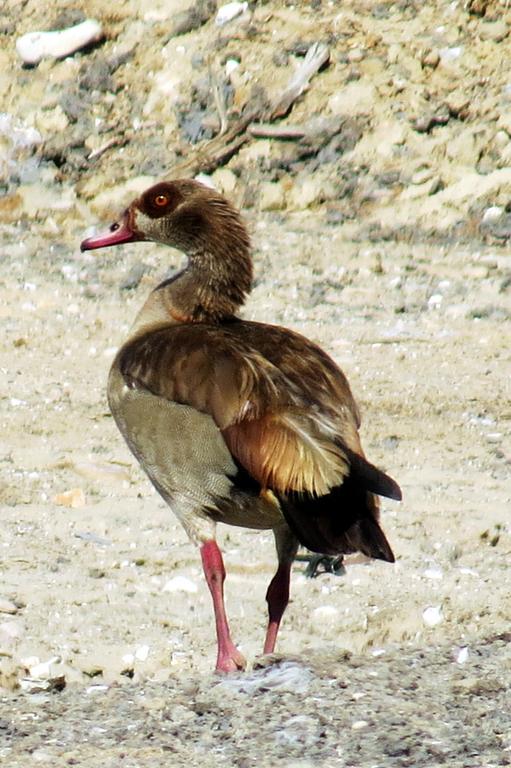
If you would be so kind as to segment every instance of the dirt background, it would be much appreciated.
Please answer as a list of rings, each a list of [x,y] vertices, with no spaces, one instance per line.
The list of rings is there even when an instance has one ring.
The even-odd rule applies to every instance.
[[[509,64],[511,12],[506,2],[259,2],[220,28],[215,22],[215,2],[132,1],[115,3],[4,0],[0,22],[0,324],[1,413],[0,760],[6,765],[171,766],[469,766],[487,768],[511,764],[509,581],[511,466],[510,328],[511,308],[511,84]],[[297,562],[276,658],[265,666],[224,680],[211,675],[215,654],[211,608],[197,553],[129,455],[108,413],[104,388],[109,365],[147,291],[182,262],[179,254],[143,243],[96,254],[79,253],[79,242],[154,179],[165,177],[220,129],[217,89],[230,124],[255,105],[271,104],[314,41],[328,43],[331,58],[280,124],[303,127],[301,140],[251,138],[209,179],[243,208],[253,234],[256,283],[244,316],[287,325],[320,342],[346,371],[363,412],[363,440],[368,456],[400,481],[404,503],[383,502],[383,524],[398,558],[395,565],[351,559],[345,575],[307,580]],[[264,595],[275,566],[272,534],[225,529],[219,532],[228,570],[227,599],[234,637],[252,665],[261,650],[266,618]],[[33,30],[63,28],[86,17],[98,18],[106,32],[103,42],[65,59],[22,68],[14,43],[19,36]]]

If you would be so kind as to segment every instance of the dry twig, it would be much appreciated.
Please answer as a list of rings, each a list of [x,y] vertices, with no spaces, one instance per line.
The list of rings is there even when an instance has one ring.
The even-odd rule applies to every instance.
[[[273,125],[269,123],[253,123],[247,127],[248,132],[252,137],[261,138],[266,138],[295,140],[300,139],[307,135],[307,130],[303,127],[277,124]]]
[[[310,80],[329,59],[329,49],[325,44],[315,43],[309,49],[302,64],[293,75],[283,92],[274,100],[270,109],[257,109],[250,111],[212,139],[195,146],[186,160],[174,166],[172,170],[172,176],[193,176],[200,172],[209,173],[229,160],[251,137],[259,135],[270,135],[268,126],[258,121],[270,122],[287,114],[295,101],[306,89]],[[297,128],[280,128],[276,127],[273,137],[302,138],[297,133]],[[288,132],[295,130],[292,135]],[[217,109],[221,112],[217,103]]]
[[[106,152],[109,148],[120,146],[124,146],[131,138],[131,134],[124,134],[124,136],[120,136],[114,137],[98,148],[90,152],[90,153],[86,158],[90,161],[96,159]]]
[[[298,97],[302,94],[307,87],[310,80],[329,59],[329,47],[322,43],[314,43],[308,50],[303,62],[293,75],[287,86],[274,102],[271,111],[271,118],[274,119],[285,116]]]

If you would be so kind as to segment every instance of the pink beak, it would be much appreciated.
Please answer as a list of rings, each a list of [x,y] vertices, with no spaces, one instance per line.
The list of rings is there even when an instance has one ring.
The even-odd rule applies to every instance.
[[[81,251],[97,249],[104,247],[143,240],[143,236],[132,229],[129,224],[129,217],[127,211],[120,220],[114,223],[105,231],[88,238],[82,242],[80,247]]]

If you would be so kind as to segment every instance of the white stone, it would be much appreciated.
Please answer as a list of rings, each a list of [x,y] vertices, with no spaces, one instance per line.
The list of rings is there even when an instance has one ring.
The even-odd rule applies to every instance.
[[[414,173],[411,179],[411,183],[415,185],[419,185],[423,184],[431,179],[434,173],[433,169],[429,168],[422,168]]]
[[[105,693],[109,690],[109,686],[104,684],[100,684],[96,685],[92,685],[85,689],[85,693],[88,695],[95,695]]]
[[[145,662],[149,656],[150,646],[145,644],[138,647],[135,652],[135,657],[138,661]]]
[[[220,7],[215,18],[215,22],[217,26],[223,26],[246,11],[248,7],[248,2],[230,2]]]
[[[442,571],[438,568],[431,567],[433,568],[429,568],[424,571],[424,576],[427,578],[434,580],[441,580],[443,577]]]
[[[361,62],[364,58],[364,52],[359,47],[348,52],[347,57],[349,62],[354,63]]]
[[[163,592],[179,592],[196,593],[198,589],[197,585],[191,580],[183,576],[176,576],[166,582],[162,589]]]
[[[225,71],[226,77],[228,77],[229,78],[232,73],[238,68],[239,68],[240,64],[237,60],[233,59],[228,59],[225,64]]]
[[[493,139],[494,144],[500,149],[504,149],[508,145],[509,141],[509,134],[504,130],[500,130],[496,132],[496,133]]]
[[[463,52],[463,47],[459,46],[458,47],[444,48],[439,51],[442,62],[446,63],[450,63],[455,61],[461,57]]]
[[[465,663],[468,659],[469,655],[469,652],[468,647],[463,647],[461,648],[460,648],[457,654],[456,659],[457,663],[461,664]]]
[[[60,662],[62,660],[58,657],[54,657],[44,662],[39,662],[33,665],[29,666],[29,672],[31,677],[35,679],[42,680],[49,679],[54,676],[51,669],[53,665]]]
[[[504,213],[504,208],[499,206],[491,206],[486,209],[481,220],[485,223],[497,221]]]
[[[55,31],[38,31],[25,34],[16,41],[16,50],[24,63],[33,65],[38,63],[45,58],[63,58],[100,39],[103,34],[101,25],[95,19],[88,19],[83,22],[67,29]]]
[[[441,606],[429,606],[424,610],[422,615],[424,623],[428,626],[431,627],[435,626],[439,624],[443,621],[443,616]]]
[[[429,298],[428,302],[428,306],[430,309],[434,309],[439,307],[442,303],[444,297],[440,294],[434,294]]]

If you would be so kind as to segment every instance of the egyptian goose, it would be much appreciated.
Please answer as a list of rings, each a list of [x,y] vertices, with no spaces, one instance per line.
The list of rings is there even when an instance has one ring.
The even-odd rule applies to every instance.
[[[378,495],[401,500],[399,485],[365,459],[359,437],[360,414],[344,374],[324,351],[303,336],[281,327],[238,319],[236,314],[252,287],[252,265],[249,236],[238,212],[222,195],[194,180],[178,180],[156,184],[142,194],[106,232],[87,238],[81,245],[82,251],[137,241],[151,241],[169,245],[185,253],[189,262],[182,271],[158,285],[150,294],[112,365],[108,382],[108,399],[112,414],[131,451],[200,550],[205,577],[212,596],[217,631],[217,672],[245,669],[245,660],[231,639],[223,595],[225,568],[215,536],[217,522],[274,532],[279,565],[266,594],[269,616],[263,653],[273,652],[281,619],[288,603],[290,570],[300,542],[314,552],[333,555],[358,551],[392,563],[395,557],[379,524]]]

